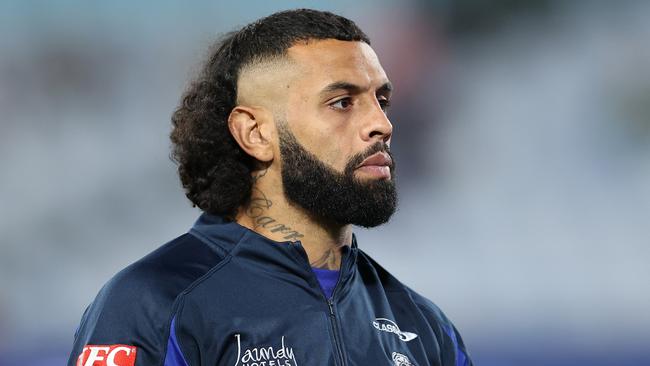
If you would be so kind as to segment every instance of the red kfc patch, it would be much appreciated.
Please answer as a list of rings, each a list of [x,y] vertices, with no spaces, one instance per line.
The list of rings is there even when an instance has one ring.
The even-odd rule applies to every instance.
[[[134,366],[135,364],[136,354],[137,348],[134,346],[118,344],[119,345],[86,345],[83,349],[81,354],[79,355],[76,366]]]

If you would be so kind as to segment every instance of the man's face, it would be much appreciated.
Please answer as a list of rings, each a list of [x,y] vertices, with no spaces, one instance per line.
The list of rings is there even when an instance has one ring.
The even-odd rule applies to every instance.
[[[282,179],[286,197],[316,215],[343,224],[349,223],[368,227],[375,226],[387,221],[396,209],[396,195],[394,179],[394,165],[389,149],[392,127],[385,113],[390,97],[390,84],[373,50],[366,43],[326,40],[297,45],[289,49],[289,56],[296,66],[298,76],[291,79],[286,88],[287,103],[284,113],[286,120],[277,122],[279,135],[279,152],[282,159]]]

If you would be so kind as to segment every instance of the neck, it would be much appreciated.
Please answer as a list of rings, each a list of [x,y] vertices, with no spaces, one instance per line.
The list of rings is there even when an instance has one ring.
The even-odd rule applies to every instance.
[[[312,267],[327,269],[339,269],[341,262],[341,248],[346,245],[351,245],[352,225],[342,225],[315,218],[303,209],[286,200],[283,193],[272,187],[281,187],[281,182],[277,182],[270,176],[265,176],[266,172],[261,172],[254,181],[250,203],[241,207],[235,219],[237,223],[250,229],[274,241],[300,241],[306,252]]]

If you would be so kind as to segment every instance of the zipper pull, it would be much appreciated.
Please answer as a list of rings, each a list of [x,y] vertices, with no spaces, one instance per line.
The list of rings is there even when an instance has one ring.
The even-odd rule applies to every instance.
[[[331,317],[335,317],[335,316],[333,308],[333,304],[331,299],[327,299],[329,300],[327,301]]]

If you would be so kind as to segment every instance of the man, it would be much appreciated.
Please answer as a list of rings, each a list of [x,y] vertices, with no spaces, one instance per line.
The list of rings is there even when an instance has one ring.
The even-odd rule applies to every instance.
[[[205,212],[190,230],[117,274],[102,290],[83,316],[68,365],[190,365],[279,366],[304,365],[471,365],[462,341],[452,324],[435,305],[398,281],[357,247],[351,225],[374,227],[387,221],[396,209],[394,164],[389,148],[393,128],[386,115],[393,89],[366,36],[352,21],[330,13],[311,10],[295,10],[273,14],[226,36],[214,51],[198,80],[191,85],[173,117],[173,153],[187,197]]]

